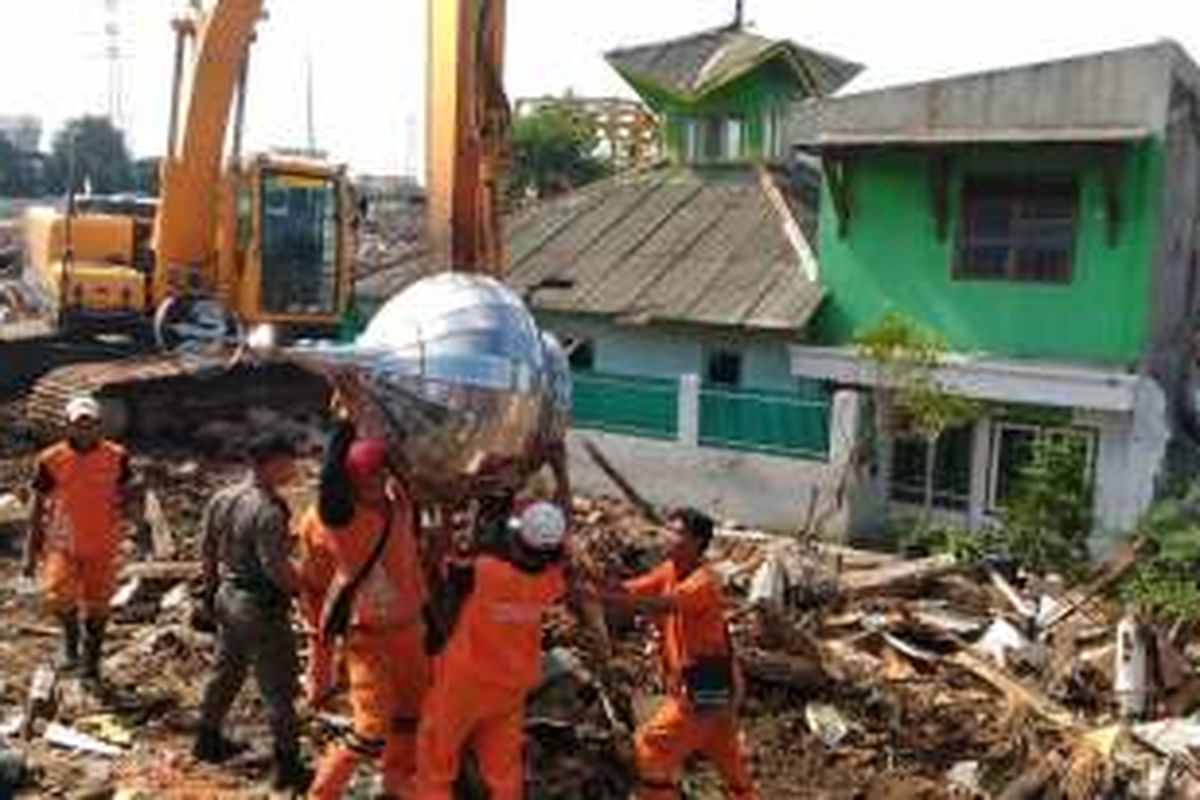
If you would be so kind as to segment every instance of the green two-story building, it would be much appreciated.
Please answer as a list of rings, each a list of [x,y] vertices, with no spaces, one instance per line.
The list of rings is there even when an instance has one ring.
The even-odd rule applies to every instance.
[[[1127,531],[1172,476],[1168,456],[1187,452],[1194,406],[1191,366],[1194,356],[1200,211],[1200,72],[1180,46],[1161,44],[876,91],[800,105],[789,119],[787,136],[801,158],[820,158],[823,175],[818,259],[825,300],[811,327],[812,343],[792,348],[795,374],[866,389],[879,373],[857,356],[851,342],[892,310],[937,333],[951,352],[939,376],[948,389],[989,402],[992,413],[969,428],[952,433],[940,449],[935,501],[979,526],[1001,508],[1031,441],[1042,436],[1075,436],[1086,449],[1099,532]],[[901,503],[921,498],[922,458],[905,442],[896,442],[884,460],[878,491]]]

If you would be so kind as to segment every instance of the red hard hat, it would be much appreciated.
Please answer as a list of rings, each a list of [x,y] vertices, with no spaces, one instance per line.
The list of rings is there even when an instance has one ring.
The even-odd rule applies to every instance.
[[[364,480],[373,476],[381,470],[387,464],[387,445],[384,439],[358,439],[350,446],[344,461],[344,466],[349,477],[356,482]]]

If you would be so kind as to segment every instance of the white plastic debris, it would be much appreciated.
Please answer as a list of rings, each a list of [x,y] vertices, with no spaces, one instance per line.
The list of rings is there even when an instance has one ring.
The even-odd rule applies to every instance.
[[[955,763],[947,772],[945,778],[947,783],[964,789],[970,792],[977,793],[981,792],[980,773],[980,762],[975,760],[966,760]]]
[[[0,494],[0,525],[12,525],[22,523],[29,519],[29,508],[14,493]]]
[[[62,748],[78,752],[82,752],[109,758],[115,758],[122,754],[121,748],[109,744],[89,735],[57,723],[52,722],[47,727],[44,734],[44,738],[49,744]]]
[[[839,710],[832,705],[821,703],[808,703],[805,708],[805,718],[809,728],[822,742],[827,748],[836,748],[846,737],[850,731],[849,725]]]
[[[164,611],[171,611],[186,606],[191,600],[190,588],[187,583],[180,583],[175,586],[164,595],[160,603],[160,608]]]
[[[1130,730],[1135,738],[1149,745],[1158,751],[1170,755],[1187,756],[1193,748],[1200,748],[1200,719],[1186,718],[1171,718],[1133,725]]]
[[[1117,624],[1113,687],[1117,709],[1120,716],[1125,719],[1139,718],[1145,713],[1147,704],[1147,655],[1146,638],[1136,617],[1128,612]]]
[[[987,630],[974,647],[999,665],[1004,666],[1007,662],[1009,653],[1027,647],[1030,643],[1026,637],[1015,627],[1005,619],[998,618],[994,620]]]
[[[123,609],[130,605],[141,591],[143,583],[140,577],[136,577],[127,581],[121,585],[111,599],[110,604],[113,609]]]
[[[778,608],[784,606],[787,590],[787,571],[777,551],[772,551],[766,557],[753,576],[748,593],[748,600],[751,605]]]
[[[148,490],[145,495],[144,504],[144,522],[149,526],[154,557],[158,560],[167,560],[173,557],[175,550],[175,539],[173,530],[162,507],[161,501],[153,490]]]

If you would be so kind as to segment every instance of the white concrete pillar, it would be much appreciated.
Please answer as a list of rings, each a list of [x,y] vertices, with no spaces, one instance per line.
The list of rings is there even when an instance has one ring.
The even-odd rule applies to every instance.
[[[830,407],[828,453],[828,463],[833,470],[841,469],[853,456],[855,447],[860,435],[861,417],[863,410],[863,400],[859,392],[851,390],[840,390],[834,393]]]
[[[699,445],[700,421],[700,380],[698,374],[683,374],[679,376],[677,419],[677,438],[680,444],[695,447]]]
[[[980,417],[973,426],[970,471],[970,481],[968,515],[968,526],[971,531],[979,531],[986,525],[990,474],[992,454],[992,421],[986,417]]]

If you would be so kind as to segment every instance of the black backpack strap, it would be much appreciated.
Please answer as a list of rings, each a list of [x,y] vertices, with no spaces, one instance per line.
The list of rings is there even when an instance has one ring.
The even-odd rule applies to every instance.
[[[381,557],[391,534],[394,513],[392,503],[389,498],[385,506],[385,523],[373,549],[361,568],[350,580],[339,586],[333,594],[327,596],[321,623],[321,636],[327,643],[338,637],[344,636],[349,628],[352,608],[360,588]]]

